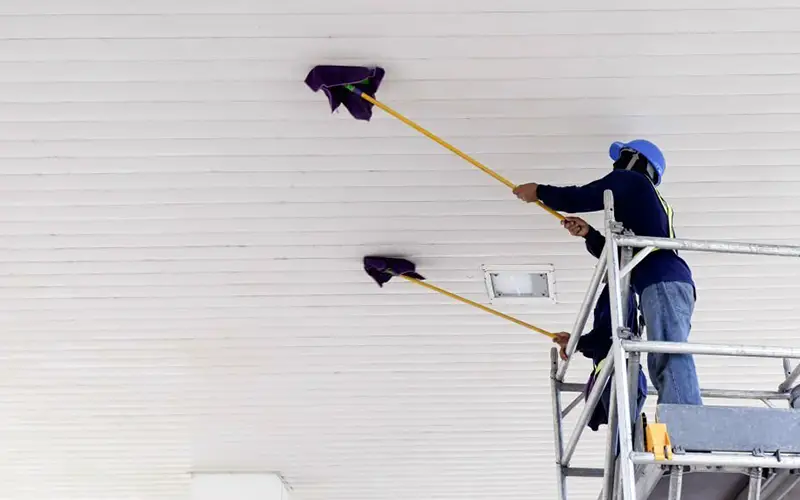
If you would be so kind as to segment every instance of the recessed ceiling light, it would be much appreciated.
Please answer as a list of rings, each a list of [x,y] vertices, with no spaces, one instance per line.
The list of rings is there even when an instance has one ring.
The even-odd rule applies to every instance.
[[[554,268],[550,265],[515,266],[511,265],[486,265],[482,267],[489,296],[491,303],[503,302],[508,303],[524,303],[548,301],[555,302],[555,291]]]

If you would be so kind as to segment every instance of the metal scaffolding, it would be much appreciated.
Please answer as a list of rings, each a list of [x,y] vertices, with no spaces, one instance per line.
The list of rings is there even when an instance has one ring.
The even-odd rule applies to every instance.
[[[604,192],[606,243],[595,269],[572,330],[567,349],[568,359],[560,363],[556,347],[551,352],[551,380],[558,500],[567,500],[567,477],[602,477],[600,499],[643,500],[650,498],[721,500],[787,500],[800,497],[800,432],[791,437],[789,444],[768,432],[769,426],[800,426],[800,411],[775,408],[772,401],[789,401],[791,408],[800,407],[800,388],[792,389],[800,376],[800,364],[792,370],[791,360],[800,358],[800,348],[790,348],[644,341],[624,328],[631,270],[648,254],[656,249],[800,257],[800,247],[643,237],[632,235],[615,220],[612,192]],[[646,450],[642,419],[635,414],[640,353],[687,353],[705,355],[782,358],[784,377],[776,391],[701,389],[703,398],[745,399],[762,401],[768,408],[753,408],[710,406],[685,408],[681,405],[659,405],[657,415],[665,423],[672,442],[673,455],[662,458]],[[612,346],[566,444],[564,438],[564,417],[583,401],[581,394],[562,409],[562,393],[583,393],[585,384],[567,383],[565,379],[569,364],[604,281],[608,284],[612,323]],[[577,468],[570,465],[577,446],[607,384],[612,385],[604,468]],[[702,474],[713,474],[702,481],[704,488],[723,475],[729,479],[712,488],[713,492],[701,491],[691,480]],[[763,423],[762,430],[745,429],[740,432],[734,428],[740,422],[751,422],[755,418]],[[726,426],[714,435],[715,420],[724,420]],[[652,396],[656,390],[650,386],[647,396]],[[633,258],[633,248],[643,249]]]

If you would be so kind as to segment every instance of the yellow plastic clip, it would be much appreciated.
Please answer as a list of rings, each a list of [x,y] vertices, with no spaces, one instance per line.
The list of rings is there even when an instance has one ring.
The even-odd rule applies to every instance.
[[[654,454],[656,460],[671,460],[673,457],[672,448],[666,425],[662,423],[647,424],[645,433],[646,447],[646,451]]]

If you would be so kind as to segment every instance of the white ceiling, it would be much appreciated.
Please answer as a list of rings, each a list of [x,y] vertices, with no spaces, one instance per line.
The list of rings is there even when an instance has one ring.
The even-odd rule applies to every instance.
[[[360,269],[362,255],[383,252],[407,254],[432,282],[485,303],[481,264],[554,264],[558,304],[503,308],[549,330],[569,329],[594,262],[546,213],[518,202],[503,186],[377,110],[371,124],[328,113],[325,100],[302,84],[308,69],[319,63],[382,64],[388,73],[378,96],[517,182],[581,183],[603,175],[610,166],[605,154],[610,141],[643,135],[663,145],[670,166],[662,192],[675,207],[680,236],[800,243],[800,91],[800,35],[796,2],[781,0],[706,1],[634,2],[495,0],[394,1],[110,0],[1,0],[0,5],[0,429],[0,499],[187,499],[191,471],[281,471],[300,500],[441,500],[553,498],[555,494],[547,339],[413,286],[394,282],[379,290]],[[700,288],[693,341],[798,345],[798,264],[788,260],[688,254]],[[782,371],[776,362],[698,358],[704,386],[775,388]],[[600,465],[602,433],[591,433],[575,463]],[[596,498],[597,480],[571,481],[570,500]],[[570,376],[583,382],[587,365],[581,362]]]

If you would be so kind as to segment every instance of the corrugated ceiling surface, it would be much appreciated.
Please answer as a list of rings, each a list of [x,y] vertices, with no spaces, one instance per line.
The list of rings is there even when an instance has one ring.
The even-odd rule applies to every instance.
[[[594,262],[546,213],[520,203],[501,185],[380,112],[370,124],[328,114],[323,96],[312,94],[301,81],[316,63],[382,64],[389,72],[379,96],[518,182],[583,183],[606,173],[608,142],[643,135],[664,146],[670,167],[662,192],[676,208],[680,236],[799,243],[800,35],[795,1],[692,2],[535,2],[519,0],[280,1],[4,1],[0,2],[0,403],[0,497],[10,499],[186,499],[191,470],[282,471],[300,500],[434,500],[554,498],[547,339],[402,282],[379,289],[359,269],[363,254],[384,252],[412,256],[430,281],[485,303],[481,264],[554,264],[558,304],[503,308],[551,330],[569,329]],[[700,288],[693,340],[798,345],[798,265],[788,260],[688,254]],[[706,386],[774,388],[782,372],[778,363],[700,358],[701,379]],[[575,459],[578,465],[600,465],[602,433],[592,434]],[[596,479],[570,482],[570,499],[594,499],[599,491]],[[587,364],[571,371],[573,380],[584,381]]]

